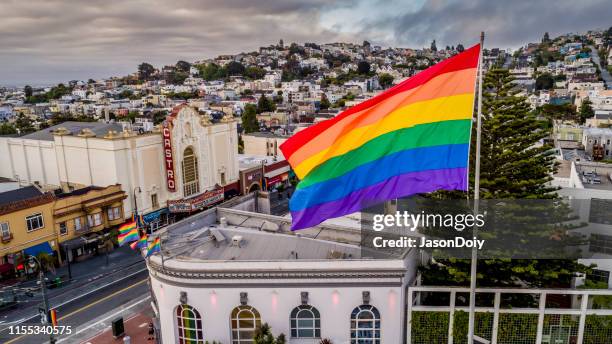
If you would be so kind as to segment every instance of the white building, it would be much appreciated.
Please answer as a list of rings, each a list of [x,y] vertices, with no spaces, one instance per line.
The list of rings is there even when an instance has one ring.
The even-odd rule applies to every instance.
[[[359,229],[327,225],[300,231],[298,235],[288,230],[288,219],[234,209],[215,208],[170,226],[162,237],[162,250],[165,256],[154,255],[148,260],[155,311],[163,343],[182,343],[181,339],[201,338],[198,343],[218,341],[224,343],[251,343],[255,328],[266,322],[270,325],[274,335],[285,334],[288,343],[317,343],[324,338],[331,339],[333,343],[399,343],[405,335],[405,294],[407,286],[415,279],[416,251],[410,249],[403,258],[372,259],[364,257],[359,246]]]
[[[0,166],[0,176],[28,183],[37,183],[48,189],[61,188],[68,190],[92,185],[104,186],[120,183],[129,197],[124,202],[124,214],[130,215],[135,206],[141,215],[156,211],[183,212],[196,210],[223,199],[223,195],[231,190],[238,190],[237,141],[237,124],[233,119],[225,118],[217,123],[212,123],[208,116],[200,114],[196,109],[184,105],[176,108],[166,120],[167,130],[158,128],[152,132],[140,134],[130,131],[122,131],[119,124],[68,122],[19,138],[0,138],[0,155],[7,158]]]

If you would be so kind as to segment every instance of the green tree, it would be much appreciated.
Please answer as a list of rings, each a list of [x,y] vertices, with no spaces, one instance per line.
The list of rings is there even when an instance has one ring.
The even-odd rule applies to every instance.
[[[0,135],[12,135],[17,134],[17,131],[15,127],[8,123],[2,123],[0,126]]]
[[[595,113],[592,107],[592,103],[589,99],[585,99],[582,103],[579,110],[579,116],[580,124],[584,124],[588,118],[592,118],[595,114]]]
[[[256,110],[258,114],[264,112],[272,112],[276,110],[276,106],[274,102],[270,99],[264,95],[261,95],[261,96],[258,101],[257,108],[257,110]]]
[[[369,74],[370,70],[370,64],[366,61],[359,61],[357,65],[357,70],[359,74],[365,75]]]
[[[327,97],[325,93],[322,93],[320,103],[320,109],[323,110],[328,109],[331,105],[331,104]]]
[[[547,73],[543,73],[536,78],[536,82],[535,85],[536,90],[549,90],[553,88],[554,83],[554,79],[551,74]]]
[[[253,344],[286,344],[286,339],[285,335],[281,333],[278,337],[275,338],[271,331],[271,327],[266,323],[265,323],[258,327],[255,331],[253,339]]]
[[[32,96],[33,92],[32,87],[30,85],[26,85],[24,88],[24,93],[26,98],[28,98]]]
[[[435,52],[437,51],[436,40],[433,40],[430,46],[431,51]]]
[[[515,97],[513,78],[507,69],[493,69],[488,72],[484,81],[481,162],[481,199],[557,199],[556,189],[549,184],[555,169],[553,150],[547,145],[536,145],[551,134],[547,121],[538,120],[523,97]],[[537,259],[486,259],[478,261],[478,286],[542,287],[561,286],[568,287],[576,272],[584,272],[587,268],[573,260]],[[470,259],[442,259],[422,269],[425,284],[434,285],[468,285],[470,278]],[[454,198],[465,198],[465,194],[461,193],[449,197]],[[471,163],[475,162],[475,153],[472,149]],[[473,184],[473,165],[470,169]],[[472,134],[474,146],[475,135]]]
[[[241,117],[243,130],[246,133],[256,132],[259,131],[259,124],[257,120],[257,107],[252,104],[246,104],[243,112]]]
[[[549,34],[548,32],[545,32],[542,39],[542,43],[546,44],[550,43],[550,39]]]
[[[266,75],[266,71],[262,68],[257,66],[250,66],[246,68],[245,72],[245,76],[250,79],[256,80],[257,79],[261,79]]]
[[[392,85],[394,78],[393,76],[387,73],[383,73],[379,75],[379,84],[385,89]]]
[[[579,121],[576,111],[576,107],[574,105],[567,103],[569,104],[546,104],[538,109],[540,114],[547,118],[551,120],[564,120]]]
[[[464,47],[461,43],[457,45],[456,50],[460,53],[464,51],[465,49]]]
[[[144,62],[138,66],[139,79],[144,81],[149,80],[154,73],[155,69],[151,64]]]
[[[245,67],[240,63],[235,61],[231,61],[226,65],[227,74],[231,76],[234,75],[244,75],[245,71]]]
[[[176,63],[175,67],[179,72],[188,73],[190,69],[191,65],[191,64],[185,61],[181,60],[180,60]]]
[[[18,131],[20,135],[22,135],[33,132],[35,131],[35,127],[34,127],[32,119],[28,117],[21,113],[17,116],[17,117],[15,121],[15,126]]]

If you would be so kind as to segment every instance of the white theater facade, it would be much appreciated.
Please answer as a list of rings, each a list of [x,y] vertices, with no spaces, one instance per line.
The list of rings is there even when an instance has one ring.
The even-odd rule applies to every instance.
[[[226,195],[237,193],[239,174],[237,160],[237,124],[230,116],[213,123],[208,115],[199,113],[195,108],[183,104],[173,110],[163,125],[150,132],[141,134],[123,129],[116,124],[66,122],[30,135],[13,138],[0,138],[0,154],[4,157],[0,169],[0,177],[19,179],[21,183],[35,183],[49,190],[61,188],[66,191],[92,185],[99,186],[121,184],[128,197],[124,202],[124,214],[128,218],[136,207],[147,223],[156,221],[172,213],[184,213],[196,211],[223,200]]]
[[[252,344],[256,329],[267,322],[274,337],[284,334],[288,344],[319,344],[322,339],[329,339],[335,344],[364,344],[401,343],[405,335],[405,319],[406,289],[414,280],[416,273],[416,250],[412,250],[402,257],[383,259],[364,258],[359,246],[360,230],[329,225],[315,227],[295,233],[290,231],[285,218],[239,210],[225,209],[219,206],[167,227],[162,237],[162,256],[154,255],[148,259],[155,322],[162,343],[199,344],[211,343]]]

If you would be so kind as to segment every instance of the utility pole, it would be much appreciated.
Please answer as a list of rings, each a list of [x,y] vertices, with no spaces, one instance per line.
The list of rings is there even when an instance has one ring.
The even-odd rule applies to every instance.
[[[42,299],[43,297],[44,313],[44,318],[40,319],[45,321],[48,326],[53,326],[49,318],[49,314],[50,308],[49,301],[47,295],[45,278],[43,270],[42,265],[38,259],[34,256],[30,256],[30,260],[29,264],[32,269],[38,265],[39,271],[39,281],[41,289]],[[53,328],[49,332],[49,343],[52,344],[56,343],[53,332]]]

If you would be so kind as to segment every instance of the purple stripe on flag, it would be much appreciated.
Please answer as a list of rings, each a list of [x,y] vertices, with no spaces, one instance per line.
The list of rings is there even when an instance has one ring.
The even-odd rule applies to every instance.
[[[392,177],[382,182],[358,190],[339,200],[329,202],[310,207],[299,211],[292,211],[292,230],[302,229],[314,226],[324,221],[325,219],[347,215],[390,199],[399,198],[421,193],[426,193],[441,190],[467,190],[467,168],[451,168],[449,169],[430,170],[407,173]]]

